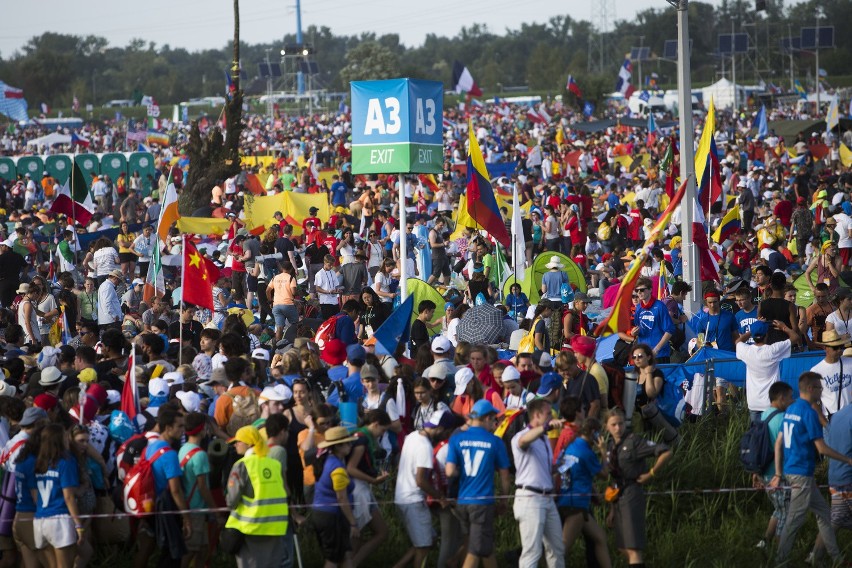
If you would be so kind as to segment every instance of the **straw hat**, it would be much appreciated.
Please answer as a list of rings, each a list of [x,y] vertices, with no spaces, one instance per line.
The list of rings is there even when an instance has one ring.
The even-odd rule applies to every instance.
[[[328,429],[325,434],[325,440],[317,445],[319,449],[324,449],[339,444],[352,442],[356,440],[356,436],[350,436],[347,428],[342,426],[336,426]]]
[[[824,331],[822,335],[822,341],[818,342],[819,345],[835,347],[850,344],[850,336],[847,334],[839,335],[835,329]]]

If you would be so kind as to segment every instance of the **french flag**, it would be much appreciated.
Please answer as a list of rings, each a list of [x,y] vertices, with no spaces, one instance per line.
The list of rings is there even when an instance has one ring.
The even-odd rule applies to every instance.
[[[467,67],[462,63],[456,60],[453,67],[453,82],[456,93],[466,92],[471,96],[482,96],[482,92],[476,83]]]
[[[618,74],[618,78],[616,83],[615,90],[623,94],[625,98],[629,98],[635,90],[635,88],[631,83],[632,69],[632,65],[629,59],[625,59],[623,64],[620,69]]]

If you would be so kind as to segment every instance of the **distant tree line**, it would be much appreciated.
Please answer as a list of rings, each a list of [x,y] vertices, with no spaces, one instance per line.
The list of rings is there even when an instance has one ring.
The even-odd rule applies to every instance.
[[[494,95],[521,84],[533,90],[563,94],[568,73],[573,74],[589,100],[596,101],[613,88],[618,68],[632,46],[650,46],[651,60],[642,63],[643,76],[658,73],[658,84],[675,84],[676,65],[656,58],[663,55],[664,40],[677,38],[676,11],[661,0],[660,7],[639,12],[634,19],[617,21],[603,39],[591,23],[559,15],[542,24],[520,24],[517,28],[497,31],[476,23],[464,28],[453,38],[430,33],[420,47],[407,48],[399,44],[399,35],[366,33],[356,36],[337,36],[327,27],[309,27],[303,35],[312,46],[319,71],[311,86],[332,91],[348,91],[348,81],[403,76],[441,80],[451,89],[452,64],[455,59],[464,61],[481,87]],[[112,46],[102,37],[63,35],[49,32],[31,39],[20,51],[0,57],[0,79],[23,90],[32,109],[43,102],[53,107],[70,107],[75,94],[82,105],[152,95],[161,103],[174,103],[198,97],[224,94],[226,68],[230,67],[231,48],[226,37],[222,37],[223,48],[194,52],[133,38],[125,47]],[[780,51],[779,42],[791,30],[795,37],[801,27],[816,25],[815,10],[819,4],[825,13],[820,25],[837,25],[836,48],[821,50],[819,63],[829,76],[852,75],[852,34],[846,34],[842,22],[852,22],[851,0],[813,0],[786,7],[782,0],[768,0],[765,12],[755,12],[753,0],[723,0],[719,8],[703,2],[690,2],[690,28],[693,81],[706,84],[718,79],[723,64],[716,55],[718,34],[734,32],[749,34],[753,52],[738,59],[738,81],[752,83],[763,81],[789,89],[789,57]],[[282,46],[295,43],[295,36],[287,35],[275,44],[241,45],[242,64],[246,77],[242,84],[247,95],[265,93],[266,81],[258,77],[257,65],[269,56],[276,61]],[[795,76],[804,83],[815,74],[813,54],[799,53],[793,57]],[[634,64],[634,83],[641,81]]]

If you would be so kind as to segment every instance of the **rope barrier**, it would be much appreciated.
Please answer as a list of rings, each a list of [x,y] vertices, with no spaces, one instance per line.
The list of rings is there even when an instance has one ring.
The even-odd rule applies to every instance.
[[[695,496],[702,495],[762,492],[768,491],[768,488],[745,487],[733,487],[729,488],[689,489],[681,489],[646,491],[645,495],[651,497],[683,495],[691,495]],[[204,513],[230,513],[231,509],[225,507],[221,508],[204,508],[187,511],[150,512],[138,514],[132,514],[121,511],[110,513],[79,515],[79,519],[113,518],[120,517],[134,517],[139,518],[152,517],[160,515],[175,515]],[[539,497],[543,496],[538,494],[528,495],[507,494],[490,497],[474,497],[464,499],[468,501],[507,501],[513,499]],[[590,493],[573,493],[569,494],[574,497],[598,497],[603,499],[603,493],[594,492]],[[315,508],[314,504],[289,504],[290,508],[296,511]],[[396,505],[395,500],[385,500],[374,502],[378,505]],[[795,489],[799,486],[780,486],[773,491]],[[549,493],[544,496],[551,497],[559,497],[562,493]],[[446,499],[449,503],[453,504],[457,503],[458,499]],[[829,485],[818,485],[818,489],[827,489]]]

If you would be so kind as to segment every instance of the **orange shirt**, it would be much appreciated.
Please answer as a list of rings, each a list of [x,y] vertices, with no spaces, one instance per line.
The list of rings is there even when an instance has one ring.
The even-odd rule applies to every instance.
[[[308,429],[302,429],[299,433],[297,437],[298,444],[300,448],[299,451],[300,456],[304,470],[303,475],[303,482],[305,486],[313,486],[316,482],[313,466],[309,466],[305,464],[305,458],[304,453],[301,449],[301,445],[306,439],[310,432]],[[324,441],[324,435],[315,431],[314,434],[314,442],[315,448],[319,443]]]
[[[214,418],[216,422],[221,428],[225,428],[230,420],[234,412],[233,405],[233,396],[248,396],[251,392],[251,388],[246,386],[237,386],[228,390],[226,394],[222,394],[217,400],[214,414]]]

